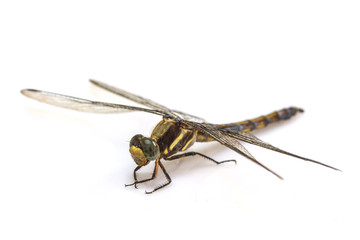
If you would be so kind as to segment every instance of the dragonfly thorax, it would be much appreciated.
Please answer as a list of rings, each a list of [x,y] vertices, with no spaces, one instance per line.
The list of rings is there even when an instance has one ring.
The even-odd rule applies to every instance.
[[[129,150],[133,159],[138,166],[143,166],[147,164],[151,161],[158,159],[160,156],[159,146],[158,145],[153,139],[142,136],[144,135],[136,134],[130,141],[130,148]]]

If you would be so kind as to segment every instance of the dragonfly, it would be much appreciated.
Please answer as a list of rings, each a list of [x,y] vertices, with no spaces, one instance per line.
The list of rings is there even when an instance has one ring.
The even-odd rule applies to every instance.
[[[150,137],[146,137],[140,134],[133,136],[130,141],[129,148],[130,153],[136,165],[133,174],[134,181],[130,184],[125,184],[126,187],[133,186],[137,188],[139,184],[145,183],[155,179],[160,169],[161,169],[166,178],[166,182],[150,191],[144,191],[149,194],[163,188],[173,181],[164,166],[162,160],[169,161],[195,156],[199,156],[216,164],[222,164],[228,162],[232,162],[236,163],[236,160],[228,160],[218,161],[204,154],[194,151],[185,151],[193,146],[195,142],[208,142],[215,141],[240,154],[279,178],[283,179],[281,176],[260,162],[243,146],[242,142],[248,143],[254,145],[287,155],[306,161],[321,165],[325,167],[339,171],[339,169],[318,161],[291,153],[274,146],[258,138],[250,132],[256,129],[261,129],[272,123],[288,119],[299,113],[303,112],[302,108],[290,107],[265,115],[252,119],[238,122],[223,124],[212,124],[199,117],[184,112],[171,109],[153,101],[131,93],[99,81],[89,79],[96,86],[113,93],[121,96],[144,106],[140,107],[95,101],[44,91],[32,89],[25,89],[21,90],[22,94],[28,97],[51,105],[83,112],[100,113],[121,113],[138,111],[158,115],[162,117],[162,119],[153,130]],[[154,167],[151,177],[139,181],[137,172],[143,167],[152,162],[154,162]]]

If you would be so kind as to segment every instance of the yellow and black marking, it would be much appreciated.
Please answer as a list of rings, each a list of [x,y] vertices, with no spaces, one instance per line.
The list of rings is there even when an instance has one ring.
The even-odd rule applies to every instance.
[[[295,115],[298,112],[304,112],[301,108],[289,107],[278,111],[273,112],[269,114],[252,119],[233,123],[223,124],[213,124],[216,128],[239,132],[247,132],[252,131],[256,129],[260,129],[265,127],[269,124],[288,119]],[[213,141],[214,139],[200,132],[198,132],[196,142],[206,142]]]
[[[159,146],[161,158],[165,158],[174,154],[180,151],[184,151],[193,145],[196,141],[197,131],[185,127],[181,123],[171,119],[164,118],[163,120],[159,122],[152,132],[151,137]]]

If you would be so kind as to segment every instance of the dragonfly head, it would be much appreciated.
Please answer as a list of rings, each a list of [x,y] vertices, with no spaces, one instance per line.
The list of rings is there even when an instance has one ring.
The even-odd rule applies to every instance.
[[[129,150],[133,159],[138,166],[143,166],[147,164],[151,161],[156,160],[160,155],[159,147],[158,145],[153,139],[145,137],[139,134],[133,137],[130,141],[130,148]]]

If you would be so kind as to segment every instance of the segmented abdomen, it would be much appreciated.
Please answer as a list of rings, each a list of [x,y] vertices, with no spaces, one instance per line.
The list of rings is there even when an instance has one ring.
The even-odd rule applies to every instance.
[[[247,132],[257,129],[263,128],[267,126],[269,124],[283,120],[287,120],[293,116],[298,112],[303,112],[303,110],[299,108],[293,107],[288,107],[290,108],[285,108],[281,110],[273,112],[269,114],[252,119],[239,122],[224,124],[214,124],[215,127],[219,129],[227,129],[232,131],[236,131]],[[197,141],[200,142],[204,142],[210,141],[214,140],[210,137],[203,134],[199,132],[197,137]]]

